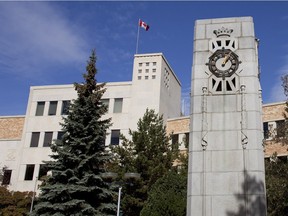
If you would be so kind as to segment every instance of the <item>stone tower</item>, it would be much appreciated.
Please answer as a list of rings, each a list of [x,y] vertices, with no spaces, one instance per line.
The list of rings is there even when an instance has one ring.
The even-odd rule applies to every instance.
[[[195,24],[191,96],[191,109],[189,157],[187,216],[249,216],[266,216],[266,211],[264,159],[262,142],[263,138],[262,128],[261,111],[262,106],[257,47],[259,43],[254,34],[254,26],[252,17],[241,17],[237,18],[229,18],[197,20]]]

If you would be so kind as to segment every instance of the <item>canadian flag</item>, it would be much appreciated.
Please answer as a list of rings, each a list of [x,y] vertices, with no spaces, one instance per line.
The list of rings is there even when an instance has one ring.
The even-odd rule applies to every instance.
[[[141,20],[139,20],[139,26],[143,28],[144,28],[147,32],[149,28],[149,25]]]

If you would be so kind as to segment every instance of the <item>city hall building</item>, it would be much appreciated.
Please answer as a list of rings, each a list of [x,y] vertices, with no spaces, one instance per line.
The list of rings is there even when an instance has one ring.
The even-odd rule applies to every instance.
[[[62,135],[60,123],[67,112],[67,107],[72,100],[76,98],[77,94],[73,85],[53,85],[49,86],[33,86],[31,87],[25,116],[0,116],[0,168],[6,167],[2,181],[2,185],[8,185],[10,190],[19,191],[33,191],[36,183],[40,184],[40,180],[41,176],[46,175],[41,165],[44,160],[50,160],[51,151],[49,145],[53,140],[60,139]],[[178,143],[181,152],[186,154],[189,142],[190,120],[190,116],[181,116],[181,84],[173,70],[162,53],[154,53],[152,54],[134,55],[134,61],[132,81],[122,82],[110,82],[106,84],[106,91],[101,100],[108,105],[108,111],[104,118],[112,118],[113,124],[108,132],[106,139],[106,145],[117,145],[122,143],[119,137],[120,133],[128,135],[128,129],[137,130],[137,122],[143,115],[147,109],[153,109],[158,113],[163,115],[164,121],[167,127],[167,134],[173,134],[171,142]],[[288,153],[287,149],[280,144],[273,142],[273,134],[277,133],[277,126],[283,122],[283,114],[285,107],[285,102],[267,104],[263,105],[262,113],[263,125],[263,133],[265,149],[265,157],[269,157],[277,150],[278,155],[287,157]],[[268,130],[274,132],[268,134]],[[174,165],[180,165],[176,161]]]

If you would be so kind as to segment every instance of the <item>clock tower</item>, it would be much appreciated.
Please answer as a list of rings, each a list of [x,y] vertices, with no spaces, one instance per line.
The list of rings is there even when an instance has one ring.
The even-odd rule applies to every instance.
[[[255,37],[252,17],[239,17],[237,18],[229,18],[197,20],[195,24],[194,41],[194,48],[191,91],[191,108],[189,158],[188,185],[187,216],[222,216],[227,215],[266,216],[265,182],[262,126],[261,113],[262,102],[261,97],[261,89],[259,79],[258,50],[258,41]]]

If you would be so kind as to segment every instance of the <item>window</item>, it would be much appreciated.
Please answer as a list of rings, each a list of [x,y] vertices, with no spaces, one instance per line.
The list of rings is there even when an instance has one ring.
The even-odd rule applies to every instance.
[[[31,141],[30,143],[30,147],[38,147],[39,140],[40,134],[40,132],[32,132]]]
[[[186,149],[187,148],[188,150],[189,146],[189,133],[185,133],[185,139],[184,144]]]
[[[43,102],[37,102],[36,114],[34,115],[39,116],[43,116],[45,104],[45,102],[41,101]]]
[[[156,62],[153,62],[153,66],[156,66]]]
[[[172,137],[172,149],[177,149],[179,144],[179,134],[173,134]]]
[[[139,68],[138,73],[142,73],[142,69],[140,69]]]
[[[145,72],[148,73],[149,73],[149,69],[145,69]]]
[[[104,104],[107,108],[107,112],[109,109],[109,99],[102,99],[100,100],[102,104]]]
[[[44,139],[43,147],[49,147],[52,142],[52,140],[53,132],[45,132]]]
[[[280,121],[276,121],[276,127],[277,133],[277,137],[280,138],[285,136],[285,120],[278,120]]]
[[[264,139],[268,139],[269,137],[269,131],[268,122],[264,122],[263,125]]]
[[[50,104],[49,108],[48,115],[56,115],[57,105],[58,102],[56,101],[51,101]]]
[[[61,115],[68,115],[70,103],[69,99],[68,101],[64,101],[62,102],[62,106]]]
[[[139,63],[139,67],[142,67],[142,63]]]
[[[138,80],[141,80],[141,76],[138,76]]]
[[[148,78],[148,76],[145,76],[146,81]]]
[[[151,71],[155,73],[156,71],[156,69],[151,69],[153,70]]]
[[[33,164],[27,164],[26,167],[25,177],[24,180],[33,180],[33,177],[35,165]]]
[[[120,137],[120,130],[111,130],[111,145],[119,145]]]
[[[43,176],[46,176],[48,171],[49,171],[49,170],[46,164],[40,164],[39,172],[38,177],[39,181]]]
[[[63,136],[65,133],[66,132],[60,131],[59,131],[57,135],[57,140],[61,140]]]
[[[2,185],[9,185],[10,183],[11,176],[12,172],[12,170],[9,170],[5,169],[3,175]]]
[[[114,111],[112,112],[117,113],[121,113],[122,112],[123,98],[115,98],[114,103]]]
[[[152,79],[155,79],[157,77],[154,75],[152,75]]]
[[[146,62],[146,66],[149,66],[149,62]]]

